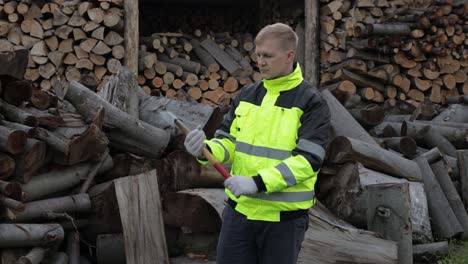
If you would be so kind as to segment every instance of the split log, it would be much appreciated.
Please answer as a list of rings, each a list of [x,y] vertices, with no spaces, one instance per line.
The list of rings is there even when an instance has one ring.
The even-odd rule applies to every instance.
[[[13,220],[16,222],[24,222],[35,221],[39,219],[47,219],[47,212],[61,213],[64,212],[68,213],[79,212],[86,212],[90,211],[91,207],[91,202],[88,194],[78,194],[78,195],[56,198],[31,202],[26,204],[25,210],[16,214],[16,219]]]
[[[104,107],[106,114],[104,120],[105,125],[114,128],[130,137],[146,143],[148,148],[152,150],[152,157],[157,157],[161,155],[165,149],[169,141],[169,134],[161,129],[152,126],[142,121],[136,119],[118,109],[88,89],[77,82],[73,81],[70,85],[70,88],[65,97],[72,102],[78,111],[82,114],[89,120],[99,107]]]
[[[422,178],[427,196],[429,211],[431,216],[433,232],[437,237],[446,238],[450,238],[464,231],[463,230],[443,192],[429,164],[425,158],[421,157],[417,157],[415,160],[420,168],[421,172],[424,177]]]
[[[26,247],[43,246],[49,245],[55,243],[59,244],[63,240],[64,236],[64,231],[59,224],[0,224],[0,230],[2,235],[0,239],[0,248]]]
[[[122,178],[115,180],[115,189],[122,223],[124,238],[126,243],[125,252],[127,263],[133,264],[153,262],[162,263],[169,263],[169,258],[164,233],[164,225],[160,200],[156,171],[154,170],[149,172],[135,176]]]
[[[385,174],[366,168],[359,163],[350,162],[344,164],[336,174],[336,176],[327,178],[318,182],[319,195],[319,199],[323,199],[324,202],[337,216],[359,228],[367,228],[368,223],[366,214],[368,207],[366,201],[368,193],[368,187],[375,184],[392,183],[400,183],[407,182],[407,180],[395,178]],[[417,182],[409,182],[409,188],[411,200],[411,223],[413,230],[413,241],[421,243],[427,243],[433,241],[426,196],[422,184]]]
[[[463,236],[466,240],[468,237],[468,216],[467,212],[459,195],[455,187],[448,174],[448,169],[442,160],[431,164],[431,168],[439,183],[452,209],[460,224],[464,231]]]
[[[409,187],[408,183],[386,183],[368,186],[368,195],[367,200],[368,206],[367,215],[368,229],[382,235],[386,239],[392,240],[398,242],[398,263],[409,264],[413,264],[412,245],[412,226],[410,220],[410,200]]]
[[[323,97],[327,102],[330,109],[331,117],[331,122],[334,136],[348,136],[376,146],[378,145],[362,126],[357,122],[333,95],[330,91],[326,90],[321,91]]]
[[[422,177],[420,170],[415,162],[401,157],[393,153],[362,141],[346,137],[341,136],[335,138],[330,144],[329,161],[336,163],[342,163],[348,161],[356,161],[360,162],[366,167],[387,173],[394,176],[404,178],[411,180],[421,181]]]
[[[112,75],[103,89],[101,89],[98,93],[101,97],[122,111],[128,114],[135,119],[139,119],[139,115],[138,111],[139,105],[137,93],[138,93],[137,89],[140,89],[137,84],[136,77],[128,68],[124,68],[115,75]]]

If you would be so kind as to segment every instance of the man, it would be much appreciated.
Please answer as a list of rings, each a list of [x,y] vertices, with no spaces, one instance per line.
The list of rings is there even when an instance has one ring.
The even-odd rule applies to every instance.
[[[324,158],[330,125],[330,115],[328,107],[318,90],[302,78],[300,66],[294,62],[297,43],[297,36],[288,25],[277,23],[263,28],[255,38],[257,62],[263,80],[242,88],[212,140],[205,140],[205,135],[199,128],[188,134],[184,143],[188,152],[197,157],[203,164],[202,150],[206,145],[219,162],[232,162],[231,177],[224,182],[229,199],[223,213],[223,221],[217,249],[217,264],[251,264],[262,263],[289,264],[296,263],[303,239],[308,226],[308,209],[315,204],[314,187],[320,167]]]

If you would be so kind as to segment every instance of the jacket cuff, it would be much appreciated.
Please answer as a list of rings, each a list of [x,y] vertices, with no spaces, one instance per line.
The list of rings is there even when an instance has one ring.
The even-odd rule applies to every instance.
[[[266,187],[264,182],[261,176],[259,175],[252,177],[254,181],[257,186],[258,192],[262,192],[266,191]]]

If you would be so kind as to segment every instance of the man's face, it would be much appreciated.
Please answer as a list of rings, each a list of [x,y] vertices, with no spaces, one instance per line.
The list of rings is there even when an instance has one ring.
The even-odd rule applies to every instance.
[[[261,43],[257,43],[256,47],[255,52],[257,56],[257,63],[258,67],[263,79],[273,79],[285,76],[291,72],[292,68],[292,63],[294,60],[294,50],[288,50],[281,46],[281,42],[279,40],[272,38],[265,38]]]

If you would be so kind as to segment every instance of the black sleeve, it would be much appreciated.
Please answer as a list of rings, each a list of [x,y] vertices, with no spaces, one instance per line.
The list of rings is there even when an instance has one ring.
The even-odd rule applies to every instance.
[[[298,142],[306,143],[313,146],[317,144],[323,149],[323,153],[320,151],[310,151],[310,148],[306,148],[296,147],[291,154],[295,155],[299,154],[305,157],[309,162],[314,170],[314,171],[318,171],[322,164],[325,152],[329,139],[331,130],[330,115],[330,111],[326,102],[322,97],[319,91],[313,94],[313,95],[309,101],[301,118],[301,126],[298,131]]]

